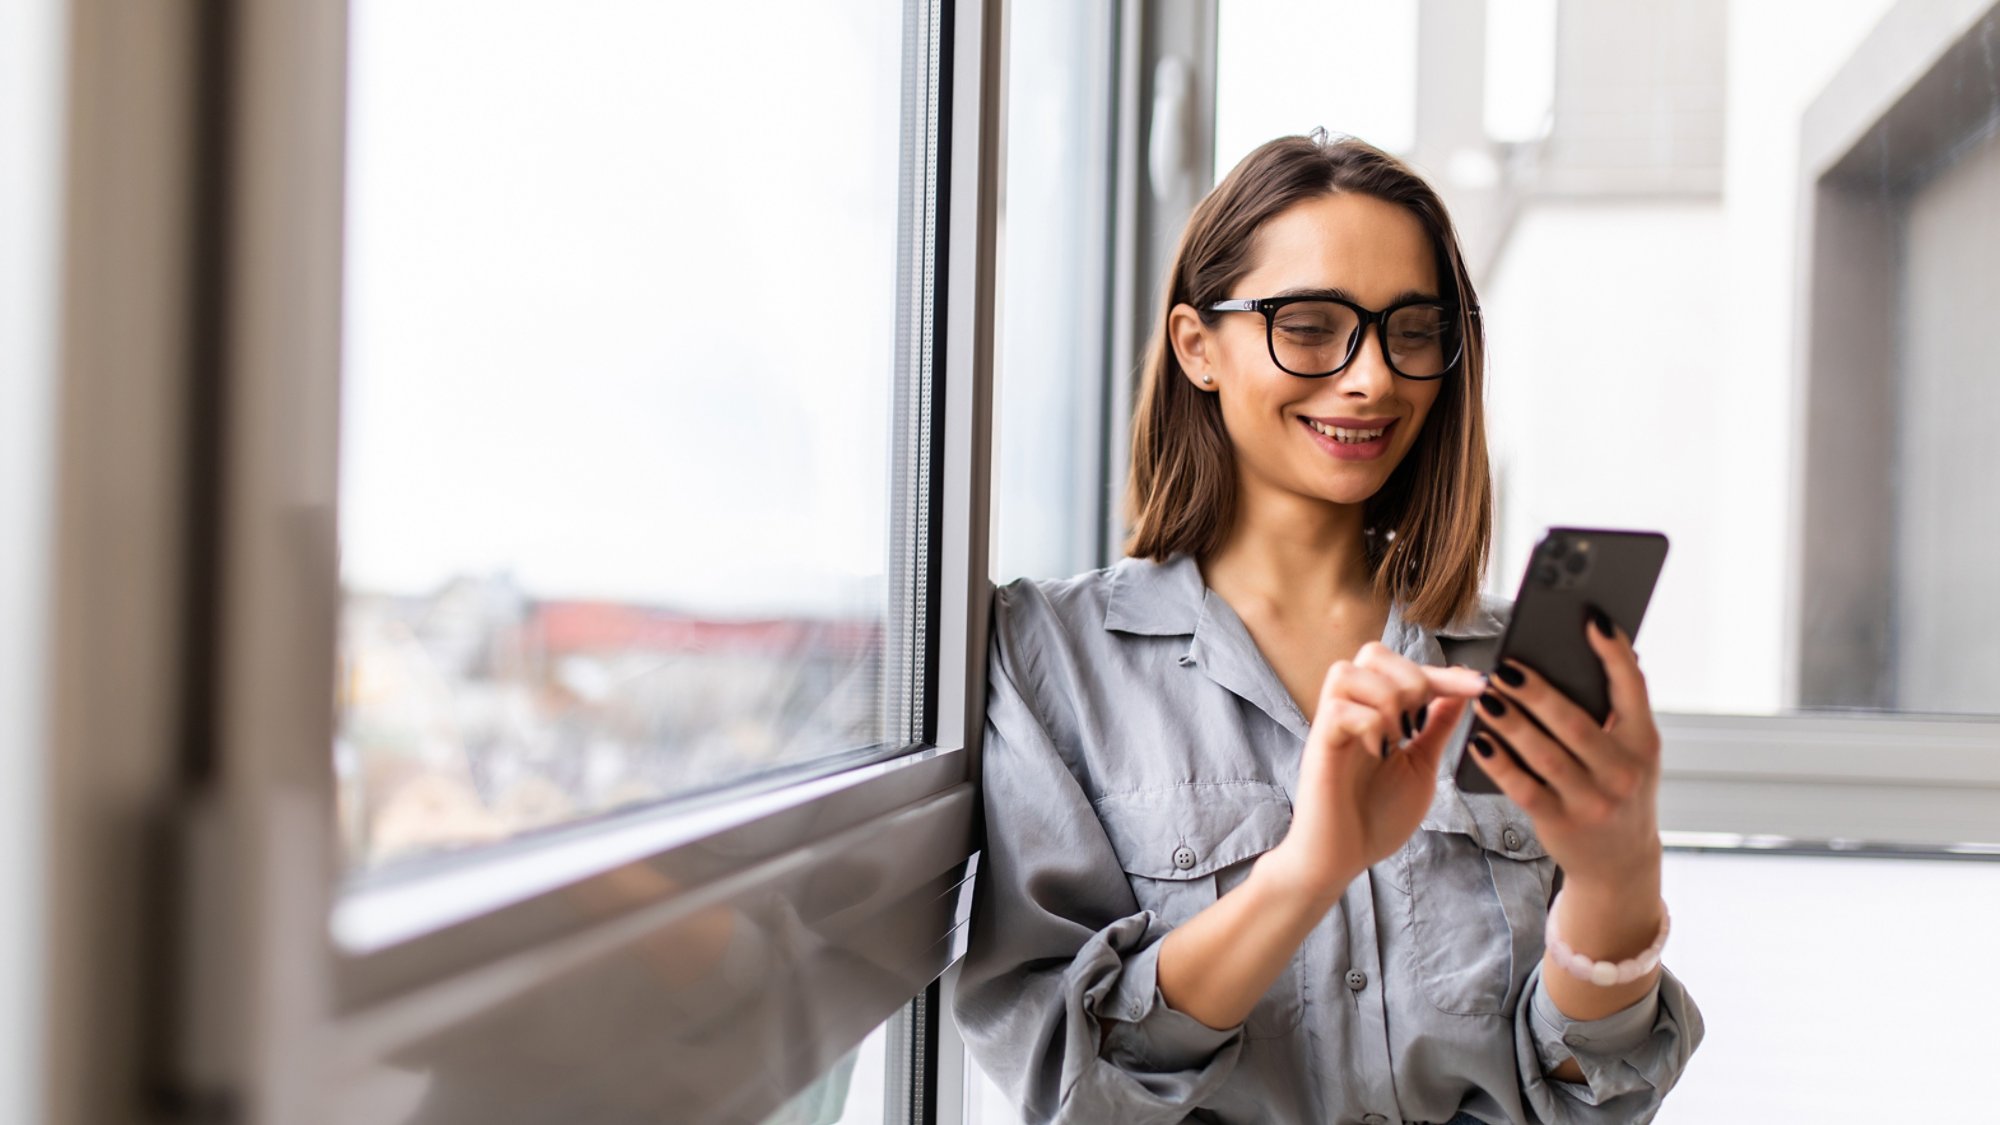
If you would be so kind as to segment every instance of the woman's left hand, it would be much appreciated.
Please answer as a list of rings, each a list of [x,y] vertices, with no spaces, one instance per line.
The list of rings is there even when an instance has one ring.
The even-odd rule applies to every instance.
[[[1661,742],[1650,706],[1645,680],[1627,634],[1614,628],[1609,638],[1588,624],[1584,630],[1608,677],[1611,712],[1602,726],[1532,669],[1509,660],[1493,671],[1487,693],[1478,701],[1480,722],[1500,736],[1543,781],[1524,771],[1497,746],[1489,754],[1471,746],[1480,765],[1504,793],[1529,815],[1546,850],[1564,870],[1566,882],[1624,889],[1657,896],[1662,855],[1657,813]]]

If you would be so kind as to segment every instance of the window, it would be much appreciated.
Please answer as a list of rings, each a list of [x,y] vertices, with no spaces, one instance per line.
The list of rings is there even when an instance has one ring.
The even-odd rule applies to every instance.
[[[200,259],[119,274],[153,297],[189,297],[203,352],[152,381],[176,410],[123,411],[162,454],[163,528],[187,511],[189,610],[172,582],[134,592],[176,637],[160,766],[147,763],[148,794],[178,813],[172,847],[126,865],[185,897],[80,933],[165,935],[156,990],[174,1095],[194,1104],[331,1106],[345,1120],[384,1120],[384,1104],[450,1118],[766,1117],[852,1056],[851,1082],[875,1063],[857,1044],[934,984],[961,948],[972,864],[969,707],[985,650],[986,452],[997,203],[999,7],[970,0],[689,10],[652,4],[369,3],[148,13],[196,55],[137,73],[147,91],[199,73],[200,89],[159,99],[162,138],[193,133],[198,146],[93,144],[91,152],[166,151],[193,178],[131,190],[179,216],[192,190],[201,237],[158,239]],[[881,1081],[891,1106],[930,1094],[936,1004],[881,1033],[926,1063]],[[151,43],[126,15],[117,44]]]
[[[574,12],[537,4],[366,2],[352,4],[341,523],[340,817],[351,868],[472,845],[909,739],[906,678],[891,673],[917,611],[901,575],[910,524],[891,499],[913,451],[895,433],[898,397],[917,376],[898,336],[904,14],[897,5],[668,6],[617,2]]]

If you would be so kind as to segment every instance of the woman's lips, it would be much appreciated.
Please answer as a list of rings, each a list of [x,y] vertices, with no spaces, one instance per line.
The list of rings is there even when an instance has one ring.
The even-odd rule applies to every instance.
[[[1321,448],[1337,459],[1348,460],[1371,460],[1382,456],[1388,449],[1395,422],[1391,420],[1376,424],[1383,427],[1383,433],[1377,438],[1364,442],[1347,443],[1338,441],[1314,428],[1309,420],[1300,417],[1301,425]]]

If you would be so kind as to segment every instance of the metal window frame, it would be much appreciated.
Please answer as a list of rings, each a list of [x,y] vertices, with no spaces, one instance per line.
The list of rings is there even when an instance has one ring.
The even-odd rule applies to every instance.
[[[1658,807],[1669,844],[1710,849],[1730,846],[1847,852],[1872,850],[1911,854],[1989,856],[2000,841],[2000,722],[1982,718],[1930,717],[1856,712],[1773,716],[1663,714],[1657,717],[1666,749]]]
[[[330,763],[332,655],[338,596],[334,531],[345,100],[345,5],[212,4],[197,29],[208,80],[184,107],[208,140],[192,160],[197,212],[213,240],[184,313],[205,338],[176,376],[214,457],[197,461],[185,493],[195,522],[184,554],[192,644],[179,768],[155,795],[170,811],[168,954],[155,970],[157,1036],[146,1069],[166,1113],[265,1121],[342,1119],[375,1067],[444,1044],[482,1044],[503,1052],[531,1031],[517,1014],[579,982],[619,981],[664,949],[694,958],[703,924],[732,920],[722,962],[642,1019],[664,1036],[692,1011],[730,1013],[703,1033],[742,1044],[746,1068],[712,1089],[691,1073],[678,1112],[743,1115],[771,1110],[915,997],[918,1075],[902,1120],[954,1119],[952,1088],[959,1066],[935,981],[963,948],[974,858],[974,793],[989,608],[987,491],[1004,68],[1001,0],[920,0],[942,24],[935,317],[941,355],[923,423],[935,445],[926,493],[931,550],[914,564],[933,593],[920,721],[934,736],[908,754],[703,807],[699,830],[670,807],[596,822],[386,883],[358,904],[380,942],[357,954],[336,946],[327,923],[339,902]],[[480,900],[493,879],[539,864],[547,881],[537,893]],[[452,902],[465,919],[432,929],[395,912]],[[787,1016],[811,1010],[810,1028],[753,1001],[771,979],[745,970],[775,971]],[[866,949],[880,973],[857,985],[855,951]],[[830,913],[820,894],[843,884],[859,888]]]

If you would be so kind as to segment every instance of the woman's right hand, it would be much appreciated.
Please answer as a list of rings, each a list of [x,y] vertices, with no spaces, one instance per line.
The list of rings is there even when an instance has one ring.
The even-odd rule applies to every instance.
[[[1469,702],[1484,690],[1486,677],[1470,668],[1420,665],[1379,642],[1369,642],[1352,660],[1333,663],[1325,679],[1300,765],[1291,826],[1284,840],[1258,861],[1283,882],[1330,908],[1361,871],[1395,852],[1416,829],[1433,800],[1442,749]]]

